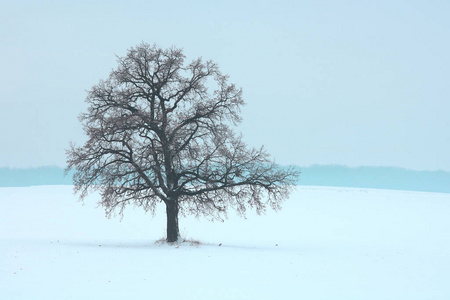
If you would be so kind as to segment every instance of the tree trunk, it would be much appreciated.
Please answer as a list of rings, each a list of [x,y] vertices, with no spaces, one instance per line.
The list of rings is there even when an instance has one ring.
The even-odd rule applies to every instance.
[[[177,242],[179,237],[178,216],[178,201],[174,200],[176,201],[170,201],[166,203],[167,225],[167,237],[166,241],[170,243],[173,242]]]

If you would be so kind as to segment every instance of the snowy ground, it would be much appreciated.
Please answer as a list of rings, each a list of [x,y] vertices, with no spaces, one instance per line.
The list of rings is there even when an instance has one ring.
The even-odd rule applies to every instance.
[[[263,216],[249,215],[247,220],[232,216],[224,223],[211,223],[202,219],[180,219],[182,233],[203,243],[199,246],[182,245],[178,247],[154,244],[156,240],[164,236],[164,214],[157,215],[154,219],[138,210],[129,209],[121,223],[118,219],[105,220],[102,210],[95,205],[97,196],[88,197],[85,207],[77,202],[70,186],[44,186],[27,188],[0,188],[0,299],[242,299],[324,299],[328,300],[399,299],[450,299],[450,194],[446,194],[322,187],[300,187],[290,198],[279,213],[269,212]]]

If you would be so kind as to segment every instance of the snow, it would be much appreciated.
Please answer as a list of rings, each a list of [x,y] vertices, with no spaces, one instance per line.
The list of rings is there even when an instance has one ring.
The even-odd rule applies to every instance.
[[[353,188],[299,187],[285,203],[282,212],[268,211],[266,215],[258,216],[250,211],[246,220],[233,215],[223,223],[188,217],[180,219],[181,232],[188,238],[202,242],[199,246],[184,243],[177,246],[162,245],[154,242],[164,237],[165,217],[161,212],[153,218],[138,209],[128,208],[121,223],[120,218],[106,219],[101,208],[96,207],[97,195],[87,197],[85,206],[78,202],[70,186],[42,186],[25,188],[0,188],[0,299],[263,299],[359,299],[450,299],[450,289],[450,194],[428,193]]]

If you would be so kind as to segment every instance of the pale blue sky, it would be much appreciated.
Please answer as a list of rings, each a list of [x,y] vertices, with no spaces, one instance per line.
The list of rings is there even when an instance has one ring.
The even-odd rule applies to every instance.
[[[183,49],[190,60],[199,56],[216,61],[223,72],[230,75],[231,81],[242,87],[247,105],[243,111],[244,123],[239,127],[249,145],[256,146],[263,144],[279,163],[303,165],[320,164],[339,164],[353,166],[393,166],[422,170],[450,170],[450,58],[450,1],[442,1],[175,1],[1,1],[0,10],[0,167],[24,167],[50,165],[65,166],[65,150],[71,140],[80,144],[84,138],[77,117],[84,108],[85,91],[107,75],[116,65],[115,54],[124,55],[127,49],[143,41],[166,47],[174,45]]]

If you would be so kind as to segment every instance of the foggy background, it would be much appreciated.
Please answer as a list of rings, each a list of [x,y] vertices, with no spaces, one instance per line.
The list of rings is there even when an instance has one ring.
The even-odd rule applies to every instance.
[[[188,61],[200,56],[217,62],[222,72],[230,75],[230,81],[243,88],[246,105],[243,110],[243,122],[238,128],[249,145],[257,147],[263,144],[279,163],[306,166],[317,164],[336,164],[350,166],[389,166],[420,170],[450,170],[450,103],[449,99],[450,1],[224,1],[220,3],[211,1],[128,1],[124,3],[116,1],[2,1],[0,9],[0,167],[21,168],[45,166],[65,167],[65,151],[71,141],[80,144],[85,140],[77,117],[85,108],[85,92],[116,67],[116,55],[124,56],[129,48],[142,42],[155,43],[164,48],[174,46],[183,48]]]

